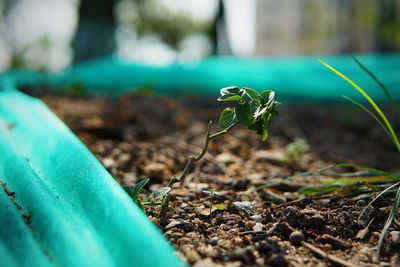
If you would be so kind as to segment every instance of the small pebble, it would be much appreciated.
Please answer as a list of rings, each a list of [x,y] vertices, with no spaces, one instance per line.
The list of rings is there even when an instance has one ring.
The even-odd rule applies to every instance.
[[[292,245],[296,246],[300,246],[304,240],[305,238],[302,232],[300,231],[295,231],[291,233],[289,237],[289,241],[293,244]]]
[[[265,241],[261,241],[260,243],[259,241],[258,250],[261,252],[259,253],[267,254],[269,252],[273,250],[273,246],[272,245]]]
[[[357,236],[356,234],[356,239],[359,240],[366,240],[368,238],[369,234],[369,228],[367,227],[363,229],[358,231]]]
[[[257,215],[253,215],[249,217],[254,220],[254,221],[258,223],[262,222],[262,220],[261,216]]]
[[[253,228],[253,231],[256,232],[261,232],[263,230],[263,226],[265,226],[261,223],[256,223]]]
[[[288,263],[285,257],[281,254],[274,254],[276,255],[272,255],[269,261],[269,264],[273,267],[284,267],[288,266]]]
[[[215,239],[209,239],[208,241],[207,239],[207,244],[212,245],[212,246],[217,245],[217,242],[219,242]]]
[[[396,246],[400,246],[400,231],[391,231],[390,233],[391,239],[394,245]]]
[[[241,210],[245,210],[246,212],[250,212],[250,213],[254,210],[256,206],[252,203],[248,201],[235,201],[234,203],[233,201],[233,205],[238,209]]]
[[[165,230],[168,230],[177,226],[181,224],[181,222],[176,220],[175,220],[171,222],[165,227]]]
[[[359,207],[364,207],[368,204],[367,203],[365,200],[361,199],[357,201],[356,205]]]

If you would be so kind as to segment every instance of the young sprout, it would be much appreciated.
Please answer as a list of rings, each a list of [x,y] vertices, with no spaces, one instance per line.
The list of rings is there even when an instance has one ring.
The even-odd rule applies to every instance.
[[[182,172],[179,176],[175,176],[170,179],[166,187],[160,188],[161,192],[156,191],[146,202],[137,200],[137,194],[132,198],[139,206],[148,205],[161,205],[159,217],[164,217],[168,209],[171,188],[176,183],[182,183],[194,164],[203,158],[207,151],[210,141],[217,137],[228,133],[231,129],[240,124],[246,127],[250,130],[256,131],[261,137],[262,142],[267,140],[272,118],[278,114],[277,108],[281,104],[275,100],[275,92],[270,90],[264,90],[261,94],[254,90],[246,87],[241,88],[233,86],[224,88],[220,90],[221,96],[216,100],[226,102],[230,102],[232,106],[224,109],[220,115],[219,120],[219,126],[223,129],[220,131],[211,135],[211,120],[209,123],[206,131],[204,143],[200,152],[196,155],[190,156]]]
[[[301,138],[295,138],[293,142],[289,143],[285,148],[287,155],[286,161],[290,164],[294,164],[304,153],[308,152],[310,148],[310,146],[305,139]]]
[[[224,210],[227,208],[222,204],[213,205],[213,201],[215,198],[215,197],[223,195],[222,193],[217,191],[213,189],[209,189],[211,190],[203,190],[202,192],[209,195],[211,199],[211,202],[209,215],[210,215],[211,217],[212,213],[214,207],[216,210]]]

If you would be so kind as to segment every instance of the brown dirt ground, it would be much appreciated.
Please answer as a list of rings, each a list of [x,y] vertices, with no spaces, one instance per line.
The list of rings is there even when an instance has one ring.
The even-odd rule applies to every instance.
[[[341,189],[319,196],[304,196],[296,192],[301,186],[318,184],[328,177],[319,175],[298,177],[271,188],[255,192],[250,191],[257,186],[277,181],[294,174],[323,167],[333,163],[353,163],[395,172],[400,171],[397,153],[384,133],[368,115],[354,107],[345,107],[287,104],[280,108],[281,114],[273,123],[269,139],[263,144],[257,135],[243,128],[236,129],[212,142],[206,155],[194,168],[183,184],[174,186],[171,192],[171,206],[166,218],[157,219],[157,207],[147,208],[148,217],[154,222],[177,249],[183,260],[196,267],[209,266],[385,266],[399,266],[400,229],[397,219],[390,230],[384,249],[384,256],[379,263],[374,256],[377,241],[395,195],[391,194],[374,203],[359,220],[360,211],[372,200],[371,195],[350,194],[350,188]],[[179,174],[190,155],[197,154],[202,146],[207,122],[211,119],[217,120],[221,107],[217,107],[208,100],[181,99],[179,103],[169,99],[139,93],[125,96],[117,100],[94,98],[90,99],[53,96],[44,96],[43,100],[77,135],[89,148],[121,185],[132,185],[145,178],[151,179],[141,198],[167,184],[170,177]],[[293,162],[288,162],[288,155],[285,146],[297,137],[304,138],[311,148]],[[342,168],[335,171],[342,173],[355,172],[353,168]],[[305,242],[296,243],[296,239],[303,236]],[[216,194],[210,195],[207,191],[217,190]],[[366,182],[363,188],[369,189]],[[295,231],[302,231],[291,235]]]

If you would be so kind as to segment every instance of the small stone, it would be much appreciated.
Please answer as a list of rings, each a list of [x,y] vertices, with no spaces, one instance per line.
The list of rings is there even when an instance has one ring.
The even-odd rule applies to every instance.
[[[320,241],[325,244],[330,244],[336,249],[344,250],[352,247],[352,244],[338,238],[325,234],[320,238]]]
[[[259,252],[263,254],[267,254],[271,251],[273,250],[273,246],[267,242],[265,241],[260,241],[257,249],[258,249]]]
[[[275,254],[270,257],[269,264],[273,267],[284,267],[288,266],[288,263],[285,257],[281,254]]]
[[[366,240],[368,238],[369,234],[369,228],[367,227],[359,231],[358,232],[356,236],[356,239],[359,240]]]
[[[289,237],[289,241],[293,244],[292,245],[296,246],[300,246],[304,240],[305,238],[302,232],[300,231],[295,231],[291,233]]]
[[[108,168],[112,167],[115,163],[114,159],[110,158],[104,158],[102,161],[103,164],[105,168]]]
[[[181,247],[181,249],[185,255],[187,259],[190,264],[194,264],[196,262],[201,260],[201,258],[197,252],[194,249],[187,245],[185,245]]]
[[[169,173],[167,170],[165,165],[161,163],[156,162],[152,162],[143,167],[143,171],[146,176],[152,179],[159,180],[161,180],[169,175]]]
[[[134,174],[136,173],[131,172],[127,172],[123,174],[123,177],[124,183],[129,184],[136,184],[134,183],[138,180],[136,175]]]
[[[195,267],[208,267],[221,266],[221,265],[214,263],[211,258],[205,258],[205,259],[198,261],[192,266]]]
[[[165,230],[168,230],[177,226],[181,224],[181,222],[176,220],[175,220],[171,222],[165,227]]]
[[[361,199],[357,201],[356,204],[358,207],[364,207],[368,204],[367,203],[365,200]]]
[[[329,199],[322,199],[318,201],[318,202],[321,207],[329,207],[331,200]]]
[[[300,213],[298,209],[292,206],[287,206],[283,211],[283,221],[287,222],[289,225],[293,226],[296,224],[297,224]]]
[[[270,191],[271,190],[261,190],[259,193],[261,198],[266,201],[271,202],[277,204],[281,204],[286,203],[286,198],[282,196]]]
[[[396,246],[400,246],[400,231],[391,231],[390,233],[391,239],[395,247]]]
[[[254,220],[254,221],[258,223],[262,222],[262,220],[261,216],[256,214],[257,215],[253,215],[249,217]]]
[[[228,187],[236,191],[245,191],[247,188],[250,182],[248,179],[236,179],[227,185],[229,186]]]
[[[120,157],[119,155],[118,160],[125,163],[131,160],[131,155],[127,153],[122,153],[124,154],[120,154]]]
[[[253,227],[253,231],[256,232],[261,232],[263,229],[264,225],[260,223],[256,223]]]
[[[219,242],[215,239],[209,239],[208,241],[207,239],[207,244],[212,245],[212,246],[217,245],[217,242]]]
[[[243,162],[241,158],[230,153],[221,153],[223,154],[219,154],[216,158],[216,160],[222,162],[226,164],[239,163]]]
[[[236,246],[240,246],[239,247],[243,245],[243,239],[239,237],[236,237],[233,241],[233,242]]]
[[[240,210],[244,210],[244,211],[252,213],[251,212],[255,209],[256,205],[248,201],[236,201],[234,202],[233,203],[234,207],[235,207]]]
[[[251,229],[257,224],[253,221],[246,221],[245,226],[246,229]]]

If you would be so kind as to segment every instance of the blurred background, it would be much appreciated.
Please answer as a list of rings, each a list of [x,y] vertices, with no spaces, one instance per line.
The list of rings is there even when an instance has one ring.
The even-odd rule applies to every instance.
[[[125,60],[154,65],[165,65],[175,62],[191,62],[214,55],[232,55],[242,57],[260,57],[268,55],[294,55],[400,51],[400,0],[200,0],[25,0],[0,0],[0,70],[4,71],[11,68],[27,68],[37,70],[62,70],[74,63],[110,55],[115,55]]]

